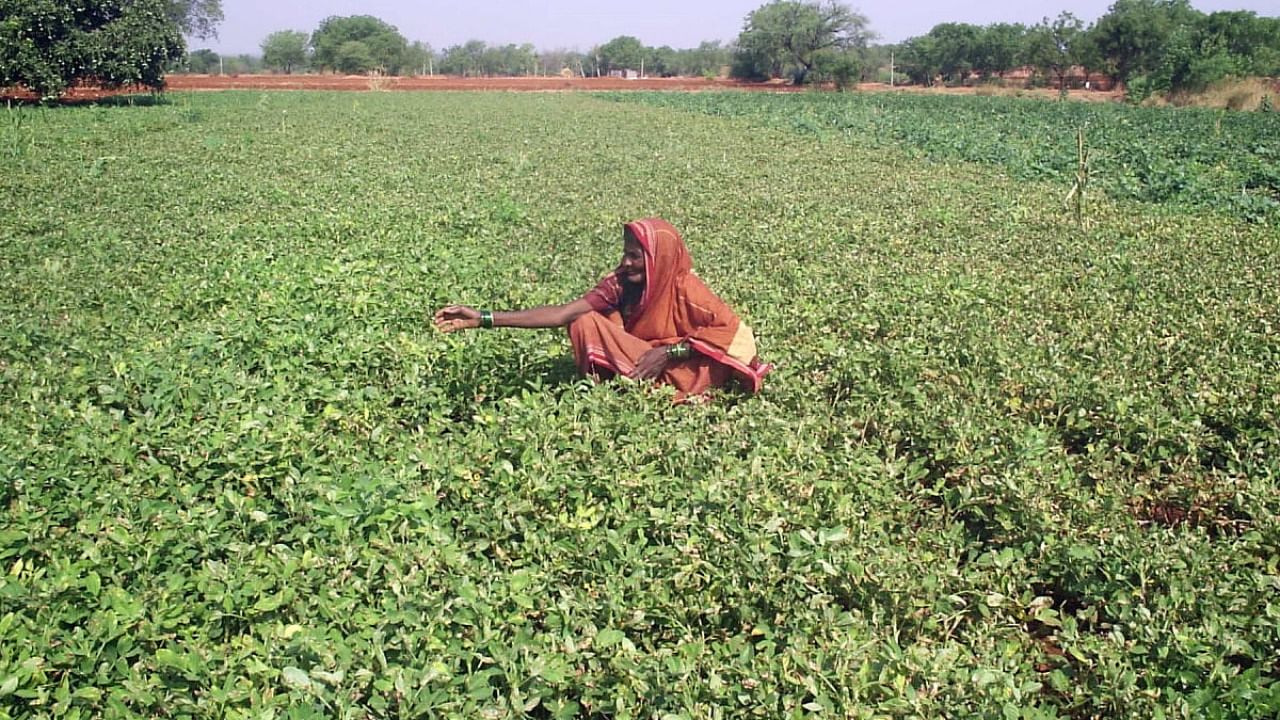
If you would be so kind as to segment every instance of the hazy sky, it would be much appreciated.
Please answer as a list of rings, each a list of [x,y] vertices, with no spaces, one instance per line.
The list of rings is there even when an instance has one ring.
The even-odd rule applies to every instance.
[[[734,41],[748,13],[764,4],[766,0],[646,0],[642,2],[622,2],[615,0],[471,0],[467,2],[441,2],[423,0],[222,0],[225,21],[219,26],[217,39],[189,39],[190,49],[208,47],[225,54],[260,54],[261,40],[276,30],[313,31],[323,18],[334,15],[372,14],[395,26],[409,41],[422,40],[438,50],[476,38],[492,45],[531,43],[541,50],[563,48],[584,50],[620,35],[634,35],[648,46],[694,47],[704,40]],[[896,42],[925,33],[937,23],[955,21],[981,25],[1003,21],[1030,24],[1067,10],[1089,24],[1103,14],[1114,0],[1028,0],[999,3],[964,3],[947,0],[855,0],[847,4],[865,14],[883,42]],[[1205,12],[1220,10],[1251,10],[1268,17],[1280,14],[1280,0],[1192,0],[1192,5]]]

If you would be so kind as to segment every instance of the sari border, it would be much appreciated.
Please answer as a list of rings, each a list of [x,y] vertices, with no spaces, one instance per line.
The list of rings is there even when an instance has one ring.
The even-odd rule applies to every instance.
[[[760,364],[754,361],[751,365],[744,363],[728,354],[719,348],[696,338],[689,338],[687,341],[692,349],[729,368],[739,380],[743,382],[752,394],[758,394],[762,388],[764,377],[774,369],[774,365],[769,363]]]
[[[634,369],[634,366],[625,372],[622,368],[625,363],[617,363],[609,357],[600,346],[588,343],[584,349],[585,363],[584,372],[594,367],[600,367],[615,374],[629,376]]]

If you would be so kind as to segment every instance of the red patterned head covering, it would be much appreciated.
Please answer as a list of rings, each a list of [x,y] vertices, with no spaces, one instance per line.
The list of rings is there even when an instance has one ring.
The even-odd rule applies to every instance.
[[[727,365],[756,389],[769,366],[761,366],[756,356],[754,337],[751,330],[726,303],[708,289],[693,271],[691,257],[678,231],[668,222],[659,218],[647,218],[627,223],[625,227],[641,245],[645,258],[645,286],[640,302],[625,322],[628,332],[645,340],[664,343],[687,341],[699,352]]]

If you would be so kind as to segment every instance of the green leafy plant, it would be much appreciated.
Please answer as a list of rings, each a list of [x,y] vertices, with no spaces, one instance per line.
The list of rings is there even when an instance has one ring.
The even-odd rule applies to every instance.
[[[686,95],[666,93],[616,94],[610,99],[740,118],[762,126],[794,128],[806,133],[853,143],[908,149],[939,160],[960,160],[995,165],[1016,179],[1053,180],[1068,186],[1076,181],[1079,154],[1074,140],[1076,128],[1089,127],[1094,161],[1091,167],[1091,185],[1103,194],[1205,211],[1219,210],[1236,217],[1276,219],[1280,214],[1280,185],[1246,182],[1259,158],[1269,158],[1277,152],[1273,123],[1265,113],[1232,113],[1229,117],[1210,109],[1189,108],[1176,110],[1090,103],[1047,103],[1032,99],[991,96],[958,97],[897,94],[822,94],[753,96],[731,93]]]
[[[1279,241],[1272,227],[1187,203],[1090,194],[1088,227],[1062,233],[1062,177],[1008,173],[994,145],[950,130],[965,100],[900,144],[844,141],[874,136],[854,97],[642,96],[630,105],[581,94],[246,93],[184,94],[169,104],[14,109],[39,135],[21,157],[0,157],[0,716],[279,717],[1270,717],[1280,708],[1277,497]],[[671,389],[578,379],[562,332],[436,333],[428,318],[448,301],[513,308],[574,298],[617,263],[622,221],[655,213],[683,230],[699,273],[757,329],[762,355],[780,365],[759,397],[720,391],[707,404],[674,406]],[[1062,105],[1007,105],[1014,128]],[[1221,155],[1236,157],[1239,128],[1223,116]],[[870,105],[866,113],[908,113],[913,105]],[[777,120],[800,108],[808,129]],[[1090,124],[1090,145],[1106,145],[1106,132]]]

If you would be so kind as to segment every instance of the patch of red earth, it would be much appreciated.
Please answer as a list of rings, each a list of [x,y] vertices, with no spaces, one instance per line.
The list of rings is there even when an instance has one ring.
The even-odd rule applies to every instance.
[[[241,89],[264,90],[387,91],[483,91],[528,92],[644,90],[649,91],[697,91],[736,90],[770,92],[794,92],[810,90],[830,90],[830,87],[795,86],[782,81],[772,81],[761,83],[715,78],[646,78],[642,79],[559,77],[466,78],[449,76],[411,77],[384,77],[329,75],[207,75],[175,74],[167,77],[167,89],[173,91],[208,91]],[[110,90],[89,86],[75,86],[62,97],[63,102],[74,103],[90,102],[109,96],[149,93],[146,87],[131,86]],[[878,83],[865,83],[858,86],[858,91],[881,91],[971,94],[983,91],[973,88],[946,89],[914,87],[891,87]],[[37,99],[35,94],[14,88],[0,89],[0,101],[31,101]],[[1113,93],[1072,91],[1072,98],[1113,99]],[[1046,97],[1056,97],[1056,91],[1045,91]],[[1039,91],[1024,91],[1033,95]]]
[[[108,97],[119,95],[144,94],[151,92],[148,88],[137,86],[128,86],[116,89],[105,89],[94,86],[75,85],[65,92],[58,101],[64,104],[78,104],[91,102]],[[20,87],[0,88],[0,102],[6,103],[13,102],[33,102],[39,99],[37,94]]]
[[[790,86],[774,84],[747,83],[731,80],[696,78],[650,78],[630,80],[615,78],[514,77],[470,78],[447,76],[390,77],[326,75],[251,75],[235,76],[173,75],[167,79],[170,90],[272,89],[365,91],[374,90],[419,91],[551,91],[670,90],[683,91],[721,89],[751,89],[790,90]]]

